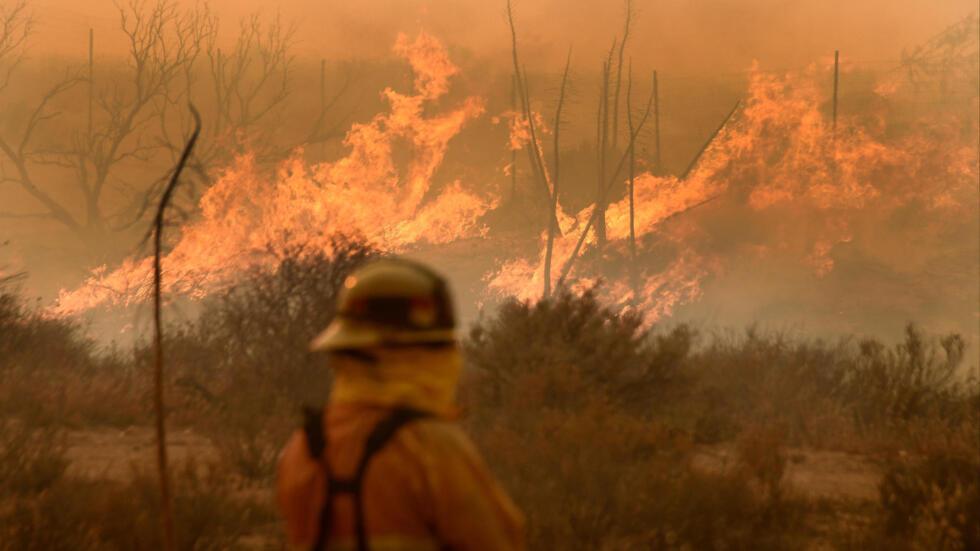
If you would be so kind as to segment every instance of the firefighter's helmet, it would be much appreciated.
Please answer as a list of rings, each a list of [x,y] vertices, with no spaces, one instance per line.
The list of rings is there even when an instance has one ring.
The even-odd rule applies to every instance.
[[[446,280],[430,269],[418,263],[402,259],[386,259],[371,263],[348,276],[341,291],[336,316],[327,328],[310,343],[311,351],[351,350],[383,346],[448,343],[456,340],[454,308]]]

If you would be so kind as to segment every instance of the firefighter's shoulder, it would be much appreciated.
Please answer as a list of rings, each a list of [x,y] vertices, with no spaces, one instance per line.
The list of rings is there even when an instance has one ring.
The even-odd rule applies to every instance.
[[[524,518],[520,511],[499,485],[484,462],[474,443],[457,423],[441,419],[427,419],[412,425],[400,438],[406,449],[420,460],[436,525],[442,538],[461,549],[523,549]]]

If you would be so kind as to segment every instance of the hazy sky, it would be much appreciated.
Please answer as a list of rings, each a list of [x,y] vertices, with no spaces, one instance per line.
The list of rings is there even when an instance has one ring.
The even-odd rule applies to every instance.
[[[797,67],[829,55],[837,47],[845,59],[867,63],[886,63],[897,58],[903,46],[919,43],[978,8],[975,0],[634,0],[637,16],[631,51],[642,66],[693,73],[745,69],[755,58],[768,68]],[[255,0],[212,0],[209,4],[222,18],[226,39],[232,38],[237,19],[256,10],[268,15],[277,11],[298,25],[298,54],[331,58],[387,54],[397,32],[426,29],[456,47],[503,59],[509,49],[504,0],[285,0],[278,2]],[[609,0],[515,0],[515,8],[524,55],[529,64],[557,65],[570,44],[581,62],[597,61],[621,28],[624,2]],[[35,51],[84,55],[89,27],[95,28],[99,54],[110,53],[122,47],[114,1],[110,0],[30,0],[38,22]]]

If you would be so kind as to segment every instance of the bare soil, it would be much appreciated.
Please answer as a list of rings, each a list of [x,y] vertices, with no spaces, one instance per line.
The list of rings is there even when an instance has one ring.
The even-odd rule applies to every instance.
[[[880,468],[868,458],[860,455],[842,452],[791,448],[785,453],[788,459],[783,481],[787,489],[812,499],[871,501],[878,499],[878,487],[882,474]],[[738,468],[735,452],[729,445],[700,448],[694,458],[694,466],[710,472],[724,472]]]
[[[881,474],[880,468],[868,457],[844,452],[801,449],[788,449],[787,454],[788,460],[783,481],[787,489],[814,499],[869,501],[877,499],[877,489]],[[149,427],[134,427],[121,430],[107,429],[82,430],[71,432],[68,437],[68,453],[71,474],[97,479],[126,480],[135,469],[153,468],[155,464],[155,432]],[[204,463],[216,459],[216,452],[208,439],[189,430],[175,430],[168,433],[168,449],[170,461],[176,465],[190,459]],[[737,468],[735,452],[729,445],[702,447],[694,456],[694,466],[709,472],[723,472]]]
[[[88,478],[121,481],[128,480],[134,471],[155,468],[156,447],[155,432],[151,427],[131,427],[122,430],[98,428],[72,431],[67,436],[67,456],[70,462],[69,474]],[[207,439],[188,430],[172,430],[167,434],[169,463],[181,464],[190,458],[205,464],[216,458],[215,450]]]

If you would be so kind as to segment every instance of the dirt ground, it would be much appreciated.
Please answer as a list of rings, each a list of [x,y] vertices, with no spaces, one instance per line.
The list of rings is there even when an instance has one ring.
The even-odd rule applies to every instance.
[[[791,449],[786,451],[788,459],[784,480],[787,489],[815,499],[870,501],[877,499],[877,488],[881,475],[880,469],[866,457],[842,452],[798,449]],[[71,474],[97,479],[126,480],[135,468],[153,468],[155,459],[155,439],[153,430],[149,426],[119,430],[104,429],[75,431],[68,434],[68,453]],[[170,462],[176,464],[192,458],[203,463],[215,458],[215,450],[207,439],[189,430],[175,430],[168,434]],[[736,468],[735,452],[728,446],[716,446],[699,448],[694,458],[694,465],[710,472],[720,472]]]
[[[89,478],[122,481],[128,480],[136,469],[155,469],[155,431],[148,427],[119,429],[107,429],[80,430],[69,432],[67,438],[67,456],[70,462],[68,474]],[[169,463],[178,464],[192,458],[204,462],[215,458],[215,450],[207,439],[188,430],[172,430],[167,434]]]
[[[783,481],[787,489],[812,499],[871,501],[877,499],[881,472],[878,466],[865,457],[844,452],[798,449],[791,448],[786,451],[787,463]],[[694,465],[710,472],[721,472],[736,468],[736,458],[734,450],[727,446],[700,448],[694,457]]]

